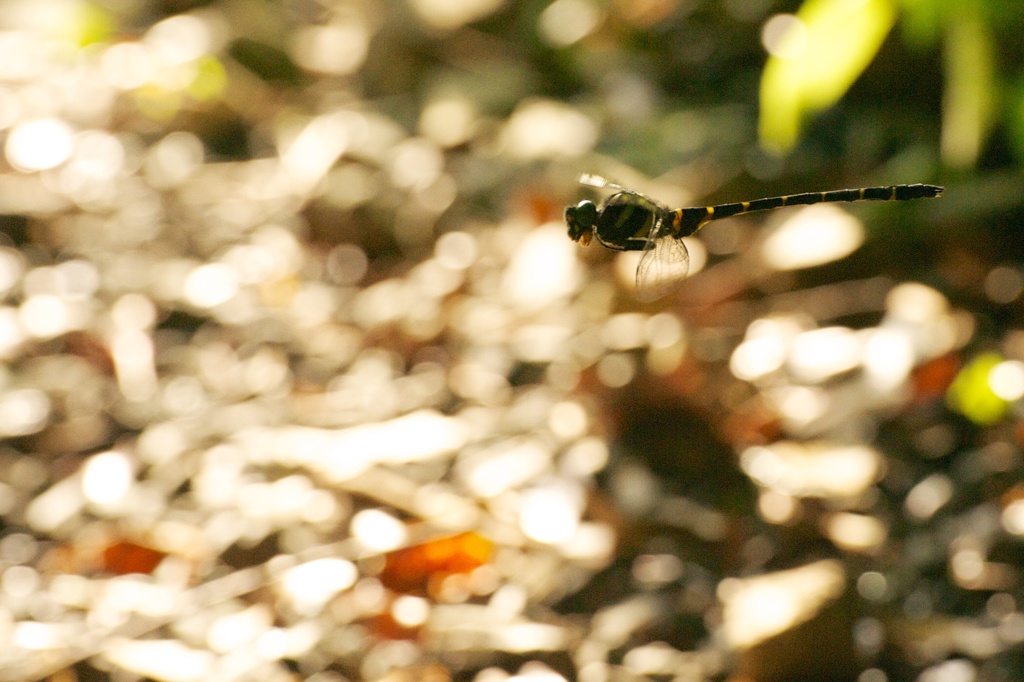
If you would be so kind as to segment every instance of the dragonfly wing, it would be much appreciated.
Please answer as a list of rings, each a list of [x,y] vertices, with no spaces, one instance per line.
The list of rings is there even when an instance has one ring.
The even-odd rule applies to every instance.
[[[679,286],[688,273],[689,265],[689,256],[683,241],[670,235],[651,240],[644,251],[637,268],[636,277],[636,297],[642,301],[653,301],[666,295]]]
[[[579,176],[578,181],[580,184],[597,188],[609,188],[624,191],[628,191],[624,187],[605,178],[594,174],[585,173]]]

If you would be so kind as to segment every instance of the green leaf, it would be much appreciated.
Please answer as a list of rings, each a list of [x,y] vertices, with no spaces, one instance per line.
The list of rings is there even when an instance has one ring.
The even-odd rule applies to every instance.
[[[801,124],[805,117],[832,105],[844,94],[874,58],[895,22],[896,12],[891,0],[807,0],[796,15],[798,20],[786,33],[765,66],[761,82],[760,141],[765,148],[780,152],[788,151],[798,139]]]
[[[944,51],[945,81],[943,103],[941,149],[943,160],[951,166],[966,167],[974,165],[987,138],[993,118],[995,93],[995,68],[991,35],[978,3],[965,3],[965,7],[949,15],[946,24]]]
[[[950,407],[964,415],[976,424],[987,426],[996,423],[1008,413],[1009,403],[994,392],[990,380],[993,369],[1003,361],[1002,356],[988,351],[973,358],[958,374],[947,391],[947,401]]]

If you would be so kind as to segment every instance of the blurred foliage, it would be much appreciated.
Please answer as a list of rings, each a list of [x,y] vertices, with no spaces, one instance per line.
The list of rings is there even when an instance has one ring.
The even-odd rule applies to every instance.
[[[1024,78],[1024,12],[1018,0],[151,0],[5,0],[0,10],[0,108],[6,160],[0,170],[0,638],[0,679],[202,679],[316,680],[709,679],[1022,679],[1024,527]],[[640,306],[629,290],[636,264],[594,246],[584,251],[566,239],[562,207],[580,200],[579,172],[601,173],[674,207],[855,186],[935,181],[948,187],[941,200],[858,204],[842,215],[855,252],[814,267],[785,268],[765,255],[766,234],[782,235],[794,214],[783,211],[710,224],[693,243],[694,273],[675,298]]]
[[[954,168],[971,167],[980,161],[995,126],[1006,136],[1017,161],[1021,160],[1022,137],[1017,121],[1021,103],[1017,85],[1020,76],[1013,71],[1022,20],[1018,4],[1010,0],[887,0],[850,4],[839,0],[811,0],[802,4],[795,17],[799,20],[778,28],[783,35],[773,37],[779,50],[769,58],[762,78],[760,134],[763,145],[784,153],[791,150],[806,119],[835,104],[877,56],[898,12],[906,30],[901,33],[908,44],[922,50],[935,50],[940,44],[943,64],[941,149],[943,162]],[[916,79],[919,75],[908,61],[898,79]]]
[[[763,144],[781,152],[789,151],[795,143],[802,119],[833,105],[848,89],[875,56],[895,21],[895,9],[889,0],[849,3],[842,0],[812,0],[803,4],[792,23],[776,28],[783,35],[771,36],[773,53],[766,64],[761,84],[760,138]]]
[[[992,390],[990,379],[992,371],[1005,359],[994,353],[982,353],[972,359],[958,374],[949,387],[948,398],[951,406],[977,424],[988,426],[997,423],[1005,417],[1009,408],[1009,403]]]

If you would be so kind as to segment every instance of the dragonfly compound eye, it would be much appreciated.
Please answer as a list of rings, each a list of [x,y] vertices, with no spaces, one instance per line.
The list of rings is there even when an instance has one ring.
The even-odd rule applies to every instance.
[[[568,231],[570,238],[576,241],[584,240],[589,241],[589,237],[592,233],[598,217],[597,207],[592,201],[584,200],[573,206],[566,207],[565,218],[568,225]]]

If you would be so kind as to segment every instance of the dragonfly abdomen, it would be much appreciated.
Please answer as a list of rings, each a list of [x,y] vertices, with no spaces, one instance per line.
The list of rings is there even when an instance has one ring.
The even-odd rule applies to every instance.
[[[673,213],[673,230],[679,236],[689,236],[709,221],[749,212],[768,210],[785,206],[807,205],[819,203],[852,202],[867,200],[905,200],[936,197],[941,194],[943,188],[937,186],[924,184],[910,184],[794,194],[698,208],[689,208],[679,209]]]

